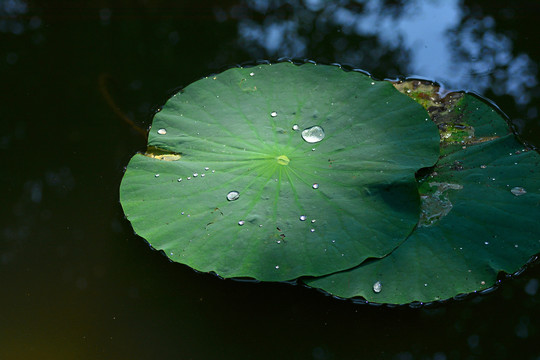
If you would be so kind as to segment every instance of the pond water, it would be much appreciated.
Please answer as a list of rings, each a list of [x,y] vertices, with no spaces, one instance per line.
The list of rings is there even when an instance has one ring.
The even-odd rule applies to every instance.
[[[439,81],[447,90],[472,90],[494,101],[507,114],[527,141],[540,146],[538,65],[540,33],[536,29],[540,3],[529,1],[346,1],[298,0],[260,1],[124,1],[0,0],[0,107],[2,111],[0,141],[3,175],[0,179],[3,213],[0,240],[0,359],[361,359],[540,359],[537,341],[540,331],[540,268],[535,265],[491,294],[454,301],[442,306],[420,309],[375,307],[334,299],[312,289],[280,283],[262,284],[219,279],[168,261],[134,233],[119,204],[118,190],[125,166],[134,153],[145,149],[145,140],[136,129],[150,126],[152,115],[177,88],[238,63],[286,57],[345,64],[368,71],[378,78],[411,76]]]

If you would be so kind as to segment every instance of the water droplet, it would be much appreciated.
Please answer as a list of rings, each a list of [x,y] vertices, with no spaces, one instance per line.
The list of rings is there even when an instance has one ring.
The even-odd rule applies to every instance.
[[[279,269],[279,266],[277,265],[276,264],[275,269]]]
[[[241,226],[242,226],[246,223],[242,220],[240,220],[239,222],[238,220],[238,225]]]
[[[207,171],[209,170],[209,167],[205,167],[204,170]]]
[[[230,191],[226,196],[227,200],[230,201],[234,201],[238,199],[239,197],[239,192],[237,191]]]
[[[253,72],[252,72],[248,75],[253,76],[256,74]]]
[[[317,221],[314,219],[310,221],[312,222],[310,223],[315,223]]]
[[[485,165],[481,165],[480,168],[484,169],[488,166]]]
[[[321,141],[326,136],[322,127],[316,125],[305,129],[302,131],[301,135],[304,140],[309,143],[316,143]]]
[[[215,170],[210,171],[213,173],[215,173]]]
[[[515,194],[513,195],[518,196],[526,194],[528,192],[522,187],[515,187],[511,189],[512,194]]]
[[[198,175],[198,173],[193,173],[193,177],[197,177]]]
[[[294,131],[298,131],[299,129],[299,125],[295,124],[292,126],[292,128]]]
[[[318,183],[314,183],[312,186],[313,189],[318,189],[319,188],[319,184]]]
[[[316,229],[312,228],[311,227],[310,232],[314,233],[312,232],[315,232],[315,230]]]
[[[165,135],[167,133],[166,129],[162,128],[161,128],[156,132],[161,135]]]
[[[308,218],[304,215],[302,215],[298,218],[302,221],[304,221]]]
[[[177,181],[180,182],[182,181],[182,178],[178,178]]]
[[[187,180],[191,180],[191,177],[187,177]]]
[[[382,285],[380,281],[378,281],[373,284],[373,291],[376,293],[380,293],[382,289]]]
[[[485,241],[484,243],[485,245],[489,245],[489,242]]]
[[[202,175],[201,173],[201,177],[205,177],[205,176],[204,172]]]
[[[155,174],[155,176],[156,178],[160,176],[160,174]]]
[[[184,215],[186,213],[183,211],[182,210],[181,215]]]
[[[375,82],[371,82],[371,85],[375,85]]]
[[[274,112],[271,112],[270,116],[271,114],[271,117],[276,117],[277,116],[277,112],[276,111],[272,111]]]
[[[332,243],[335,243],[336,241],[337,240],[332,240]]]

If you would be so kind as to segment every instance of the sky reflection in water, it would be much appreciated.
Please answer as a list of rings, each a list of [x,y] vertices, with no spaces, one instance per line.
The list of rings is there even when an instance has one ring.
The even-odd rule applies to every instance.
[[[368,71],[389,51],[402,52],[403,62],[400,75],[431,79],[441,82],[448,89],[465,89],[483,93],[490,87],[496,95],[512,95],[518,105],[524,105],[531,100],[528,90],[537,85],[536,75],[537,71],[536,65],[526,53],[513,54],[513,43],[508,35],[496,31],[494,18],[487,16],[480,19],[471,16],[460,0],[409,1],[402,5],[390,6],[383,1],[368,0],[364,1],[339,1],[328,4],[321,0],[300,1],[296,0],[285,1],[249,0],[245,3],[251,11],[264,16],[262,21],[255,21],[251,18],[239,19],[239,42],[256,58],[262,48],[270,56],[299,58],[310,57],[309,45],[323,30],[336,29],[343,34],[334,41],[336,55],[333,61],[356,65]],[[362,44],[366,39],[375,37],[379,46],[370,49]],[[293,7],[293,11],[281,11],[286,6]]]

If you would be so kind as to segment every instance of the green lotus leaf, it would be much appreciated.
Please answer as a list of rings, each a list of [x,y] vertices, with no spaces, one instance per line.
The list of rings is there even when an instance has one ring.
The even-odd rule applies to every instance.
[[[293,279],[303,275],[320,276],[355,267],[367,259],[385,257],[408,237],[417,224],[421,205],[414,174],[417,170],[434,165],[439,155],[439,132],[422,106],[399,92],[388,82],[374,80],[361,72],[347,72],[337,67],[309,64],[278,63],[246,68],[233,68],[217,75],[196,81],[168,100],[153,121],[146,154],[136,154],[129,163],[120,187],[120,197],[123,208],[135,231],[172,260],[205,272],[214,272],[223,277],[249,277],[261,280],[277,281]]]
[[[540,156],[536,151],[526,149],[511,132],[506,122],[494,108],[470,94],[452,93],[443,100],[437,100],[437,105],[423,103],[441,131],[441,158],[429,176],[419,179],[419,191],[422,197],[422,209],[418,227],[405,242],[384,258],[368,260],[356,268],[316,279],[304,280],[307,284],[343,298],[361,297],[370,302],[401,304],[417,301],[424,302],[447,299],[459,294],[487,289],[496,283],[499,272],[516,273],[532,256],[540,251]],[[423,89],[431,96],[436,97],[436,93]],[[400,90],[411,90],[398,83]],[[403,91],[414,98],[415,94],[410,91]]]

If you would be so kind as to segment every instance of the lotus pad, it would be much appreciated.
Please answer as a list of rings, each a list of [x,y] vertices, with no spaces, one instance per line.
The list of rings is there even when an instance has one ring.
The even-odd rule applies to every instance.
[[[473,292],[491,287],[495,284],[499,272],[513,273],[519,270],[531,256],[540,251],[540,155],[535,151],[526,149],[510,131],[504,119],[491,107],[470,94],[455,93],[448,96],[439,109],[431,108],[430,114],[441,130],[441,159],[430,175],[419,180],[419,188],[423,204],[418,227],[405,242],[385,258],[367,261],[359,267],[322,278],[305,280],[307,284],[341,297],[361,297],[371,302],[400,304],[416,301],[425,302],[450,298],[458,294]],[[427,90],[429,96],[435,95]]]
[[[245,277],[276,281],[293,279],[302,276],[320,276],[351,268],[370,258],[380,258],[389,254],[407,238],[416,226],[420,209],[420,199],[414,174],[421,168],[434,165],[439,155],[439,132],[423,107],[398,91],[387,81],[376,81],[359,72],[346,72],[337,67],[323,65],[279,63],[248,68],[235,68],[195,82],[171,98],[155,116],[149,135],[147,154],[136,154],[128,165],[120,190],[121,204],[136,233],[145,238],[154,248],[163,250],[171,260],[186,264],[200,271],[212,271],[223,277]]]

